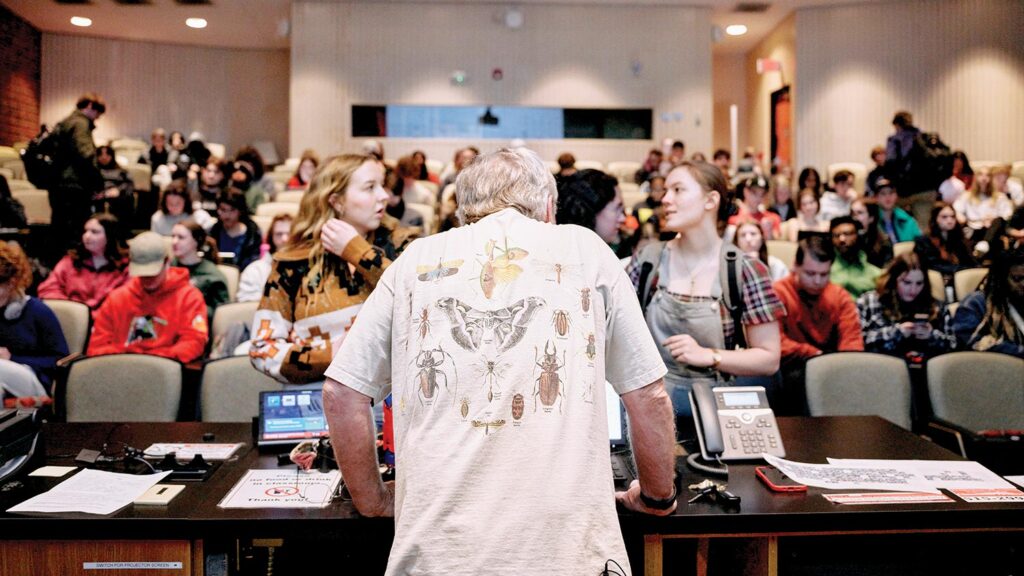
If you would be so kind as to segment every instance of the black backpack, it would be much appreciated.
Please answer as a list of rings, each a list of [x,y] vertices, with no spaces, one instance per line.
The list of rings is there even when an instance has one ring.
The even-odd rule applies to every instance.
[[[910,179],[917,184],[917,189],[925,191],[937,190],[940,184],[949,176],[952,164],[952,154],[949,146],[944,143],[936,132],[925,133],[921,132],[916,136],[910,154]]]
[[[63,166],[60,160],[61,152],[61,134],[58,127],[53,130],[47,130],[45,124],[39,133],[21,153],[27,179],[37,188],[43,190],[51,190],[56,182]]]

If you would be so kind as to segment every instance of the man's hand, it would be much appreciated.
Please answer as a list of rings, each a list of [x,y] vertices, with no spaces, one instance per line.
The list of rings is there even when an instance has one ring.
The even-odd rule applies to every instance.
[[[345,247],[358,233],[352,225],[342,220],[336,218],[332,218],[322,227],[321,238],[325,251],[341,257]]]
[[[627,491],[615,493],[616,502],[625,508],[640,513],[658,516],[666,516],[672,514],[678,506],[678,502],[673,504],[671,508],[664,510],[657,510],[647,507],[640,498],[641,488],[638,480],[633,480]]]

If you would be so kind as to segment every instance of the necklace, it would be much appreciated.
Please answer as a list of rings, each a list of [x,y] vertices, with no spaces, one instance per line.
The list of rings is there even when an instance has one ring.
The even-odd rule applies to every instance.
[[[714,258],[707,257],[697,266],[691,269],[690,264],[682,258],[682,253],[678,252],[680,257],[678,259],[684,267],[685,271],[685,276],[688,280],[689,290],[687,294],[693,296],[695,291],[695,285],[698,273],[704,270],[711,262]],[[670,259],[670,266],[672,261],[677,259]]]

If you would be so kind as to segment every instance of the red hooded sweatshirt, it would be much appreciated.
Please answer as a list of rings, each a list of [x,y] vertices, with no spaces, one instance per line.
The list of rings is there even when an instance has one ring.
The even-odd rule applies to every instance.
[[[206,305],[201,292],[190,284],[188,271],[183,268],[170,267],[163,285],[152,294],[143,290],[139,278],[133,277],[124,285],[111,292],[94,316],[95,321],[87,352],[88,356],[121,353],[142,353],[166,357],[186,363],[196,359],[202,355],[208,340],[207,314]]]

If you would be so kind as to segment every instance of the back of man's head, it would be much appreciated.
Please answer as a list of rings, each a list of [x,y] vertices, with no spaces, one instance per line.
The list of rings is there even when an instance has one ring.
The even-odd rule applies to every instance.
[[[79,110],[83,110],[91,106],[91,108],[100,114],[104,113],[106,108],[105,103],[101,96],[94,92],[88,92],[81,95],[76,103],[76,108]]]
[[[509,208],[514,208],[527,216],[540,221],[545,221],[549,199],[553,210],[558,196],[554,177],[538,155],[527,148],[503,149],[479,156],[458,175],[456,182],[457,216],[463,224],[470,224],[490,214]]]
[[[802,266],[806,258],[810,258],[820,263],[830,263],[834,261],[835,257],[834,247],[821,236],[815,235],[799,241],[795,260],[796,266]]]
[[[911,113],[907,111],[898,111],[894,116],[892,123],[896,127],[901,129],[909,127],[913,125],[913,119]]]

